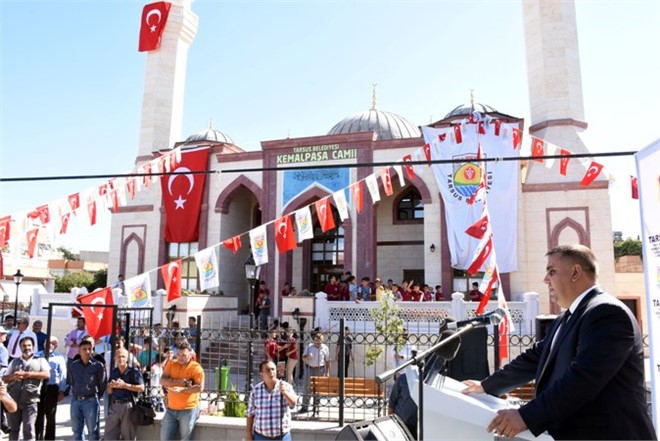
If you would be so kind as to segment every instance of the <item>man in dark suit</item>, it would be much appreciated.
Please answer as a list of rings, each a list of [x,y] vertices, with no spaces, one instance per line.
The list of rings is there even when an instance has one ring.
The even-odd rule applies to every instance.
[[[535,397],[518,410],[501,410],[488,426],[488,430],[510,438],[527,429],[537,436],[546,431],[556,439],[657,439],[646,407],[644,385],[643,346],[641,334],[635,318],[625,305],[609,294],[604,293],[597,285],[598,267],[595,256],[589,248],[579,245],[566,245],[553,248],[546,254],[548,261],[544,281],[548,286],[551,299],[567,310],[558,317],[547,336],[503,368],[479,383],[468,379],[464,393],[485,392],[494,395],[505,393],[534,379],[536,383]]]

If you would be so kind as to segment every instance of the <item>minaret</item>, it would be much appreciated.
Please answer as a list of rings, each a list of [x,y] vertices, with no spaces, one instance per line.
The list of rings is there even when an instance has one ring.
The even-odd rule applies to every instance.
[[[196,35],[198,26],[198,18],[191,10],[192,0],[173,0],[166,26],[163,34],[160,48],[146,53],[147,57],[138,156],[138,162],[151,157],[152,152],[172,147],[174,143],[181,140],[181,134],[184,100],[184,92],[188,50]]]
[[[143,100],[140,137],[136,160],[136,166],[154,158],[153,152],[172,148],[175,142],[180,141],[183,113],[185,79],[188,51],[197,31],[198,19],[191,9],[192,0],[171,0],[171,6],[159,49],[146,53],[145,82]],[[163,212],[161,213],[161,195],[160,182],[151,183],[151,188],[138,192],[135,199],[112,216],[108,280],[115,280],[118,274],[124,274],[128,278],[157,267],[166,259],[165,245],[162,239]],[[156,286],[156,278],[152,276],[152,286]]]
[[[598,260],[600,268],[599,281],[606,291],[616,292],[614,273],[610,203],[607,180],[603,173],[588,187],[581,186],[580,182],[587,171],[578,159],[570,159],[566,177],[559,173],[559,160],[555,160],[551,169],[538,162],[530,161],[526,180],[522,186],[518,217],[519,230],[518,241],[518,262],[525,262],[524,271],[511,273],[511,284],[529,287],[540,294],[541,312],[559,312],[559,308],[549,297],[546,286],[542,281],[545,275],[545,252],[550,248],[561,244],[578,243],[591,247]],[[526,0],[522,2],[524,20],[531,119],[529,131],[532,135],[575,153],[590,153],[578,135],[588,127],[585,121],[574,0]],[[527,136],[526,145],[532,144]]]
[[[573,0],[527,0],[522,2],[526,45],[528,84],[531,118],[529,133],[575,153],[589,153],[578,134],[587,128],[584,115],[584,110],[575,8]],[[526,182],[533,183],[580,181],[585,171],[576,159],[569,162],[568,176],[560,176],[558,171],[559,161],[555,161],[553,169],[549,170],[539,163],[531,162]]]

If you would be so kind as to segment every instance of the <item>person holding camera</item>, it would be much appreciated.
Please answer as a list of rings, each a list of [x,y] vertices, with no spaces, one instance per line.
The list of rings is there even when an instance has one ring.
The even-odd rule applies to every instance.
[[[120,348],[115,351],[115,365],[110,374],[106,389],[108,394],[109,407],[108,418],[105,425],[105,440],[116,440],[120,439],[120,434],[122,440],[136,440],[137,436],[137,432],[136,425],[132,422],[131,413],[139,393],[143,392],[145,388],[142,375],[139,369],[128,365],[128,352],[125,348]]]
[[[192,360],[192,349],[189,343],[185,340],[178,344],[176,359],[166,364],[159,384],[168,391],[168,397],[166,411],[161,423],[161,440],[174,440],[177,432],[182,440],[191,440],[195,426],[200,414],[199,401],[200,394],[203,390],[204,380],[204,372],[200,364]]]

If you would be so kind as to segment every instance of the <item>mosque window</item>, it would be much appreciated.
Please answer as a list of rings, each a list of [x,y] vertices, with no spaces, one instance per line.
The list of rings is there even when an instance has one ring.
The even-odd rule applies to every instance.
[[[186,259],[182,261],[182,270],[181,285],[182,289],[194,290],[198,290],[198,274],[194,259]],[[168,261],[172,261],[181,258],[192,256],[198,251],[198,242],[190,242],[186,243],[168,243]]]
[[[424,205],[420,193],[416,188],[412,187],[402,193],[394,202],[395,212],[395,223],[422,223],[424,218]]]

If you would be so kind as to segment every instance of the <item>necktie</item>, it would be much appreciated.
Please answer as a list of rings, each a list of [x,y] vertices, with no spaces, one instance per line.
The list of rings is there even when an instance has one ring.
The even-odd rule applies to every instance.
[[[10,356],[14,357],[14,352],[15,354],[16,349],[21,338],[21,336],[23,332],[21,331],[18,336],[13,345],[12,348],[10,355]]]
[[[568,309],[564,314],[561,321],[559,326],[553,337],[553,339],[551,345],[551,350],[553,349],[556,341],[563,328],[564,328],[571,315],[570,309],[569,311]]]

